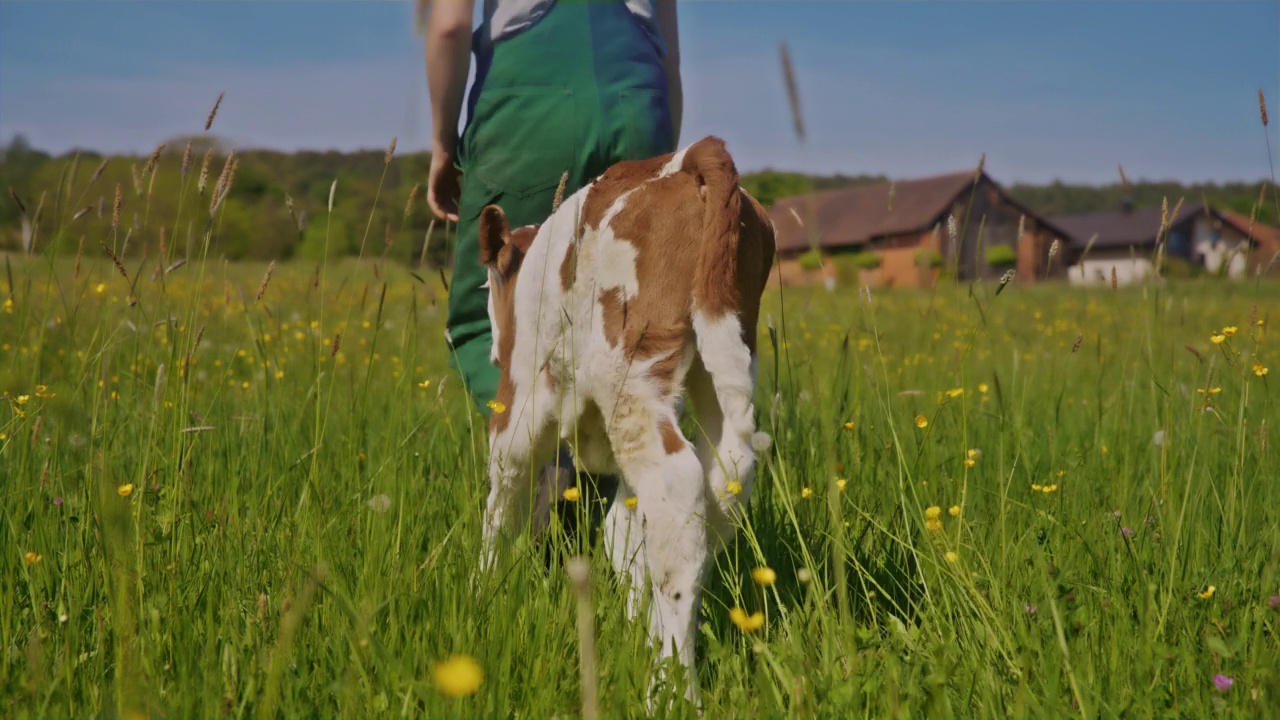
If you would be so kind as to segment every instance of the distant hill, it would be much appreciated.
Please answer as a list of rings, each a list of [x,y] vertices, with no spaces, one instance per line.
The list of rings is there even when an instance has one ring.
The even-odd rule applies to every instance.
[[[356,254],[364,243],[364,253],[415,262],[422,256],[428,229],[434,232],[425,246],[428,263],[437,267],[449,263],[450,239],[441,223],[434,224],[424,201],[429,153],[397,153],[388,165],[382,148],[354,152],[282,152],[258,149],[238,152],[231,194],[219,211],[210,248],[210,255],[230,259],[307,259]],[[0,185],[9,197],[0,199],[0,249],[17,250],[24,247],[24,233],[41,252],[52,246],[60,253],[74,253],[83,239],[90,249],[103,239],[130,254],[157,251],[162,240],[181,254],[198,249],[209,215],[211,192],[228,160],[224,142],[215,137],[202,135],[169,139],[151,174],[146,173],[149,157],[109,157],[96,180],[93,176],[104,156],[90,151],[53,156],[31,146],[20,135],[0,150]],[[1018,200],[1045,216],[1118,209],[1127,191],[1136,207],[1158,206],[1165,197],[1169,203],[1205,201],[1246,214],[1254,211],[1263,183],[1184,185],[1173,183],[1134,183],[1127,189],[1119,183],[1099,187],[1055,183],[1044,185],[1013,184],[1006,189]],[[844,186],[887,181],[883,176],[812,175],[767,169],[743,175],[742,184],[767,206],[786,196]],[[1268,191],[1258,219],[1280,227],[1276,198]],[[116,185],[122,192],[120,227],[114,235],[110,228]],[[205,193],[196,188],[206,152],[210,157]],[[330,187],[337,180],[332,218],[327,210]],[[188,142],[193,148],[185,176],[181,169]]]

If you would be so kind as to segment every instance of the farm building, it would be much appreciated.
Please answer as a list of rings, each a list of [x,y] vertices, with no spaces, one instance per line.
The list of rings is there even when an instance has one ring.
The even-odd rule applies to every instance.
[[[1266,269],[1270,260],[1280,248],[1280,231],[1259,223],[1251,223],[1248,217],[1237,213],[1217,210],[1200,203],[1184,205],[1170,218],[1167,232],[1162,232],[1163,209],[1159,207],[1136,209],[1127,204],[1118,211],[1082,215],[1053,217],[1050,221],[1070,234],[1073,252],[1067,278],[1074,284],[1111,283],[1114,272],[1116,285],[1138,282],[1153,274],[1157,242],[1164,242],[1164,255],[1232,279],[1241,279]]]
[[[1048,275],[1061,277],[1064,269],[1058,261],[1049,269],[1048,252],[1054,239],[1066,242],[1066,233],[1013,199],[985,173],[970,170],[927,178],[854,186],[780,199],[769,211],[776,228],[783,283],[801,282],[807,274],[805,256],[816,246],[824,257],[855,255],[859,259],[870,259],[858,283],[897,287],[929,286],[944,266],[953,267],[960,279],[998,278],[1009,268],[1016,268],[1018,279],[1028,282]],[[953,242],[946,226],[954,215],[957,236]]]

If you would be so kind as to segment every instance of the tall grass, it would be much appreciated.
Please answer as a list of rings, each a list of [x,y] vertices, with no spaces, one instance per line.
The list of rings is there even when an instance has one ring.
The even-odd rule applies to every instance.
[[[552,558],[527,537],[493,576],[475,574],[486,482],[484,431],[447,364],[444,287],[370,258],[320,264],[224,264],[216,256],[217,202],[232,202],[233,164],[208,216],[194,218],[194,252],[177,257],[177,241],[148,246],[118,220],[85,230],[85,246],[109,251],[80,257],[7,256],[0,328],[0,477],[4,477],[0,696],[7,716],[526,716],[643,715],[651,658],[643,625],[625,622],[625,595],[597,544],[552,529]],[[1280,714],[1280,465],[1275,450],[1278,286],[1208,281],[1113,289],[945,283],[930,291],[847,293],[769,288],[762,317],[758,422],[773,442],[760,452],[760,481],[744,528],[712,572],[700,626],[701,685],[706,716],[880,717],[1273,716]],[[183,183],[185,213],[204,213],[203,188],[159,157],[148,176]],[[730,617],[761,612],[763,625],[746,633]],[[675,701],[671,715],[692,718],[693,710]],[[560,561],[583,554],[587,568]],[[80,232],[70,218],[56,232]]]

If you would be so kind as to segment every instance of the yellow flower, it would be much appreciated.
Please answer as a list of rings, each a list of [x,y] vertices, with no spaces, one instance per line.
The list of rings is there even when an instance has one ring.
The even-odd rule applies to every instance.
[[[96,285],[95,290],[97,294],[101,294],[105,292],[106,288],[107,287],[105,283],[100,283]]]
[[[806,499],[810,498],[813,494],[812,488],[806,487],[802,488],[801,494],[802,498]]]
[[[916,426],[921,429],[925,428],[928,424],[928,420],[922,415],[917,415],[914,420]]]
[[[965,467],[970,468],[974,467],[976,465],[976,461],[971,458],[967,458],[963,460]]]
[[[743,485],[738,481],[729,481],[726,485],[726,492],[733,495],[739,495],[743,490]]]
[[[418,384],[419,389],[426,389],[430,387],[432,381],[428,380],[424,380]]]
[[[43,556],[33,551],[28,551],[23,555],[25,563],[29,566],[35,565],[41,561]]]
[[[962,511],[960,505],[952,505],[948,510],[949,515],[953,517],[959,517]]]
[[[120,485],[117,489],[118,494],[122,497],[129,497],[132,493],[135,486],[131,483]]]
[[[629,510],[635,510],[638,504],[638,498],[635,496],[631,496],[624,499],[624,506]]]
[[[775,583],[777,578],[776,573],[772,568],[765,566],[753,569],[751,574],[754,581],[761,586],[767,587]]]
[[[848,421],[843,424],[843,426],[846,431],[850,431],[854,430],[855,426],[855,421]]]
[[[571,487],[563,490],[562,497],[569,502],[577,502],[580,498],[580,490],[576,487]]]
[[[1058,490],[1058,484],[1051,484],[1053,485],[1044,486],[1043,491],[1046,494],[1052,493]]]
[[[836,486],[838,490],[842,491],[846,488],[847,484],[847,480],[843,478],[837,478],[836,482]]]
[[[947,551],[944,555],[945,560],[950,563],[954,563],[958,561],[959,557],[957,553],[953,551]]]
[[[937,519],[927,519],[925,522],[925,527],[928,532],[934,533],[942,531],[943,527],[941,521]]]
[[[1198,594],[1201,599],[1206,600],[1210,599],[1214,594],[1216,589],[1214,585],[1209,585],[1206,590]]]
[[[1222,334],[1228,337],[1234,336],[1237,333],[1238,329],[1236,326],[1228,326],[1223,328]]]
[[[926,519],[933,520],[940,518],[942,512],[940,507],[936,506],[929,506],[924,513]]]
[[[1215,387],[1207,389],[1203,388],[1197,388],[1197,392],[1201,394],[1210,394],[1208,395],[1218,394],[1222,391],[1220,387]]]
[[[758,611],[753,614],[748,616],[745,610],[736,607],[730,610],[729,615],[731,620],[742,632],[747,633],[753,632],[763,626],[764,622],[764,617],[762,613]]]
[[[456,698],[473,694],[479,687],[483,679],[483,671],[475,660],[465,655],[458,655],[443,661],[436,663],[433,669],[433,676],[436,687],[445,694]]]
[[[1262,377],[1268,374],[1269,370],[1268,368],[1260,363],[1253,363],[1252,370],[1256,376]]]
[[[29,401],[30,397],[29,395],[19,395],[15,398],[18,406],[25,405]]]
[[[1224,342],[1226,338],[1226,336],[1222,334],[1213,334],[1210,338],[1211,342],[1215,344],[1220,344]]]
[[[1038,492],[1042,490],[1042,486],[1038,484],[1031,484],[1030,486],[1033,491]]]
[[[971,459],[977,460],[981,455],[981,451],[975,448],[972,448],[966,451],[966,458]]]
[[[3,304],[3,310],[8,314],[12,314],[14,304],[12,298],[7,298]]]
[[[984,394],[988,392],[988,386],[984,381],[983,383],[979,383],[978,388],[979,392]]]
[[[499,414],[505,412],[506,406],[501,402],[496,400],[492,400],[487,403],[487,407],[493,412]]]
[[[957,387],[947,390],[945,393],[948,398],[953,399],[962,395],[965,390],[961,387]]]
[[[48,391],[48,387],[45,385],[37,385],[35,394],[39,398],[45,399],[55,397],[56,394]]]

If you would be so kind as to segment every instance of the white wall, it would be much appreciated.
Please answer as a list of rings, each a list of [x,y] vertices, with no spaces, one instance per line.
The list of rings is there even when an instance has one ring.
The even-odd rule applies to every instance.
[[[1226,276],[1232,279],[1241,279],[1245,275],[1247,263],[1246,253],[1248,249],[1244,239],[1230,228],[1215,226],[1214,221],[1201,217],[1195,221],[1192,236],[1192,248],[1193,256],[1197,255],[1202,256],[1204,267],[1211,273],[1217,273],[1225,261],[1227,265]],[[1215,243],[1215,230],[1218,236]]]
[[[1104,258],[1092,257],[1086,259],[1081,263],[1070,267],[1066,275],[1071,285],[1110,284],[1112,271],[1114,267],[1117,285],[1126,285],[1141,281],[1155,273],[1152,261],[1143,257],[1133,258],[1126,257]]]

